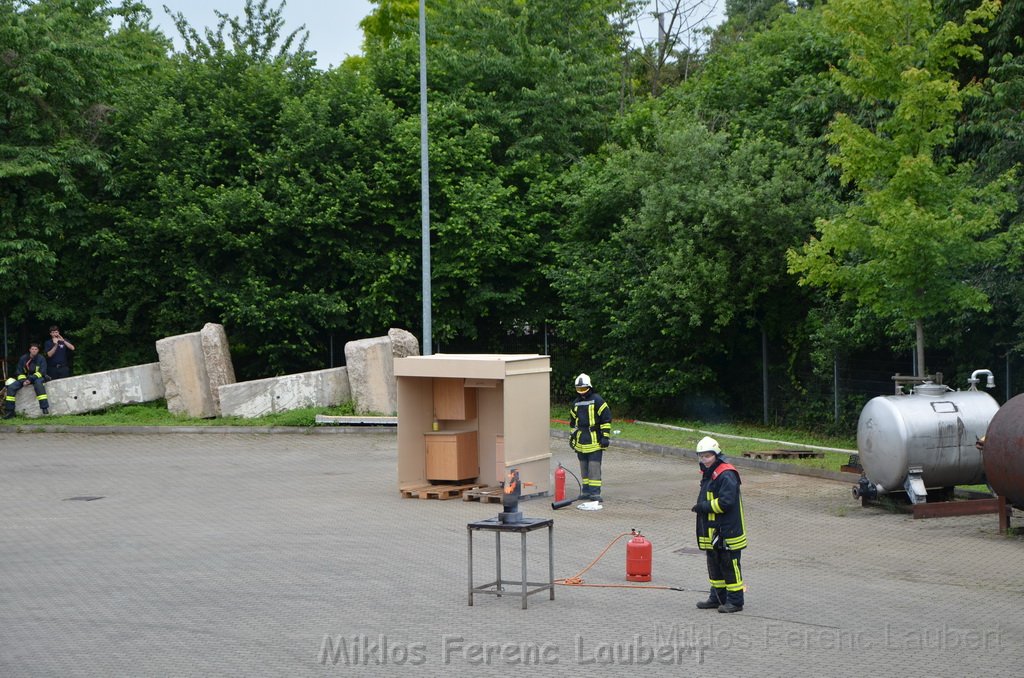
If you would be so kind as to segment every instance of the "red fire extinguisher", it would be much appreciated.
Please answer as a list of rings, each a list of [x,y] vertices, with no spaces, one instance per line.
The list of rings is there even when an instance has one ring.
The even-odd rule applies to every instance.
[[[652,561],[652,544],[635,529],[632,529],[633,538],[626,543],[626,577],[627,581],[646,582],[651,581]]]
[[[562,502],[565,498],[565,490],[566,472],[561,463],[560,462],[554,474],[555,486],[555,502]]]

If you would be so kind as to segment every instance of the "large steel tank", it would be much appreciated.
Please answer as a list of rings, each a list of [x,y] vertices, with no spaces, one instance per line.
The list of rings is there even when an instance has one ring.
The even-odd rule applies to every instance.
[[[1024,509],[1024,394],[1016,396],[1005,403],[994,416],[988,427],[982,455],[984,468],[989,485],[995,493],[1006,498],[1015,507]]]
[[[915,387],[910,395],[879,396],[869,401],[862,411],[858,423],[857,442],[861,466],[865,477],[854,491],[854,495],[870,497],[878,494],[906,490],[914,502],[923,501],[926,489],[985,482],[981,454],[975,443],[984,435],[999,406],[987,393],[972,389],[967,391],[954,391],[941,384],[925,383]]]

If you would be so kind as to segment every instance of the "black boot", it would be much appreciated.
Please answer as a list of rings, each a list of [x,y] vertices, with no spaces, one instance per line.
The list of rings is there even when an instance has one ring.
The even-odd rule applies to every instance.
[[[744,594],[742,590],[738,591],[729,591],[726,595],[726,599],[724,604],[717,609],[721,613],[733,613],[742,611],[744,604]]]
[[[12,409],[5,409],[3,416],[3,419],[10,419],[15,417],[15,411]]]
[[[699,602],[695,605],[699,609],[716,609],[722,606],[725,602],[725,593],[724,589],[712,588],[709,594],[708,600]]]

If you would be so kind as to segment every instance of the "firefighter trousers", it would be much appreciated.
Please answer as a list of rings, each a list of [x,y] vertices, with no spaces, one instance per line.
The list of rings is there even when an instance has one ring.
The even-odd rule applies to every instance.
[[[707,566],[712,596],[716,596],[721,601],[730,603],[742,607],[744,599],[744,585],[741,574],[740,561],[742,551],[737,550],[733,551],[724,549],[715,548],[706,551]]]
[[[5,399],[5,412],[13,414],[15,410],[16,398],[16,394],[24,385],[22,381],[14,378],[9,378],[6,383],[7,391]],[[36,394],[37,401],[43,413],[47,413],[49,405],[45,382],[41,379],[32,378],[31,382]]]
[[[603,454],[603,450],[597,450],[589,453],[577,452],[578,459],[580,464],[582,492],[583,498],[600,499],[602,486],[601,473],[601,466]]]

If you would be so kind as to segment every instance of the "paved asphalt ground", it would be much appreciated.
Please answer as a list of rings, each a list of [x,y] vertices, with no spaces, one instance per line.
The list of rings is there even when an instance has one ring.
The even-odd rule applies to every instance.
[[[726,615],[694,608],[707,589],[703,555],[694,552],[692,505],[698,482],[695,461],[614,447],[605,458],[605,511],[550,510],[549,498],[522,502],[527,517],[555,517],[555,577],[572,577],[619,535],[636,526],[654,543],[652,584],[682,587],[686,591],[558,586],[554,602],[545,593],[531,596],[526,611],[515,597],[477,596],[473,608],[467,605],[467,523],[497,515],[500,504],[400,498],[396,478],[395,432],[330,432],[313,434],[207,433],[0,433],[0,676],[504,676],[523,671],[532,676],[848,676],[1024,676],[1024,538],[999,536],[995,515],[913,521],[909,516],[859,506],[846,483],[741,468],[750,544],[743,557],[748,603],[743,613]],[[588,584],[625,584],[625,539],[582,576]],[[530,579],[544,575],[547,541],[540,530],[528,536]],[[474,540],[480,584],[494,565],[493,537],[479,532]],[[518,536],[503,540],[505,571],[518,570]],[[574,464],[564,439],[552,438],[554,460]]]

